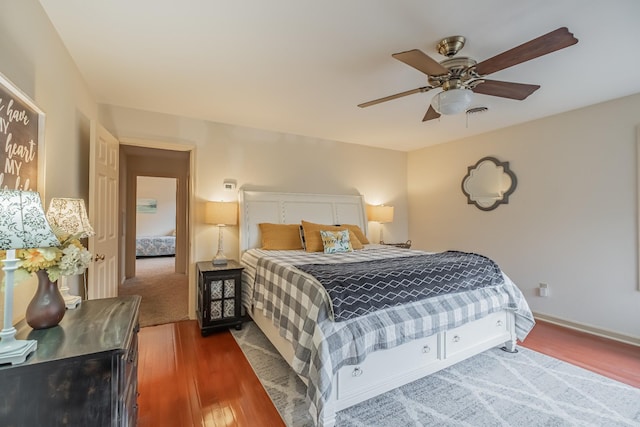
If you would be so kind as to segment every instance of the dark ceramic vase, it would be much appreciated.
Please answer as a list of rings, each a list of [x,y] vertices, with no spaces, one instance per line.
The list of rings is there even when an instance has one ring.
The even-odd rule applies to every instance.
[[[65,302],[58,288],[57,282],[51,282],[47,274],[46,270],[40,270],[36,272],[38,279],[38,287],[34,296],[27,308],[25,319],[29,326],[35,329],[46,329],[58,325],[64,316],[66,309]]]

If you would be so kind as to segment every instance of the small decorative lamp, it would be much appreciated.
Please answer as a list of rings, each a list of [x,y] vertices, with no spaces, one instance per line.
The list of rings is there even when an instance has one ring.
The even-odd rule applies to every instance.
[[[373,222],[377,222],[380,224],[393,222],[394,210],[394,206],[377,205],[379,206],[372,205],[368,205],[367,212],[368,220]],[[383,244],[383,233],[382,226],[380,226],[380,243]]]
[[[15,340],[16,330],[13,326],[13,298],[14,276],[18,261],[15,256],[15,249],[21,249],[58,246],[60,243],[46,220],[39,193],[35,192],[26,192],[14,190],[0,191],[0,250],[6,250],[3,270],[5,274],[5,280],[3,328],[0,332],[0,364],[10,363],[15,364],[23,363],[28,355],[37,349],[37,340]]]
[[[227,263],[227,260],[224,254],[223,247],[223,232],[222,227],[229,225],[237,225],[237,203],[233,202],[207,202],[205,208],[205,222],[209,224],[213,224],[217,225],[219,229],[218,250],[212,261],[214,265],[223,265]]]
[[[46,214],[47,219],[53,228],[58,228],[66,233],[73,235],[79,238],[86,238],[96,234],[90,224],[83,199],[67,198],[53,198],[50,202],[49,208]],[[82,299],[80,296],[69,294],[68,280],[67,276],[61,276],[60,285],[60,291],[63,298],[68,309],[76,308],[80,303]]]

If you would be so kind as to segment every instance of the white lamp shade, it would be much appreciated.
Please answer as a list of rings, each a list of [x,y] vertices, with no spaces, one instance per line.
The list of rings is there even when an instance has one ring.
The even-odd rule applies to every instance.
[[[233,202],[207,202],[205,208],[205,222],[209,224],[222,225],[236,225],[238,220],[238,210],[237,203]]]
[[[50,202],[49,208],[46,215],[48,221],[54,228],[56,227],[69,234],[76,235],[80,238],[85,238],[94,235],[95,233],[89,221],[85,207],[84,200],[71,198],[53,198]]]
[[[368,220],[381,223],[388,223],[393,222],[394,212],[394,207],[392,206],[378,205],[380,206],[368,205],[367,210]]]
[[[434,96],[431,103],[432,106],[438,113],[446,115],[453,115],[461,113],[467,110],[471,104],[473,99],[473,91],[466,89],[450,89],[439,93]]]
[[[54,247],[60,244],[45,217],[39,193],[14,190],[2,190],[0,194],[0,249],[4,250],[49,247]]]

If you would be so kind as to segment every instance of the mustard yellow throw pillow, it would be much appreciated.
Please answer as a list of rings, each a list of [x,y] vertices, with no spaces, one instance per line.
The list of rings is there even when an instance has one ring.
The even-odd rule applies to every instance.
[[[284,224],[260,223],[259,226],[261,234],[262,249],[269,250],[296,250],[303,249],[298,224]]]
[[[362,244],[370,244],[370,242],[362,230],[358,225],[352,224],[340,224],[337,226],[347,228],[349,231],[353,233]]]

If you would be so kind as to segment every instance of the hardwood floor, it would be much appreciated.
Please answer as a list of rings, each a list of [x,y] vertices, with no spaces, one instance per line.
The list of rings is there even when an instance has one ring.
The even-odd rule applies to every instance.
[[[202,338],[196,321],[191,320],[157,326],[142,328],[139,334],[139,404],[138,427],[174,427],[269,426],[277,427],[284,426],[283,421],[229,332],[222,332]],[[640,388],[640,347],[609,340],[547,323],[539,320],[522,346],[580,366],[616,380]]]
[[[615,341],[590,334],[566,328],[550,323],[538,320],[534,328],[524,342],[519,345],[556,358],[592,371],[615,380],[640,388],[640,347]]]
[[[140,329],[139,333],[138,402],[139,410],[138,427],[187,427],[194,426],[211,427],[234,426],[285,426],[280,416],[230,333],[226,331],[202,338],[197,323],[194,319]]]

